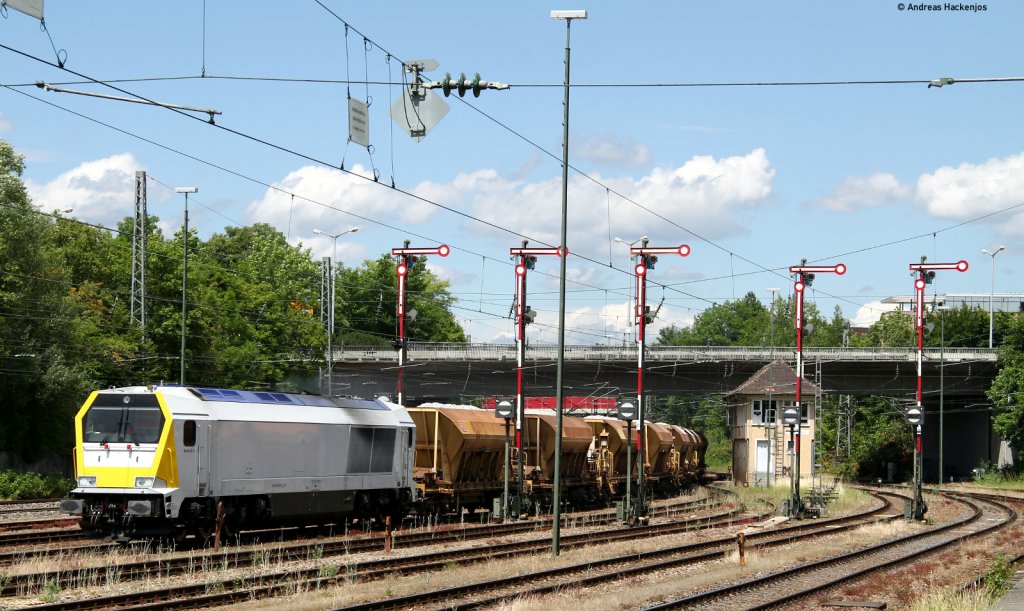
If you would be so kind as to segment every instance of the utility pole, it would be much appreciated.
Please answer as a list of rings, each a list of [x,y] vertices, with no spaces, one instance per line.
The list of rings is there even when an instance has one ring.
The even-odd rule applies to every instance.
[[[954,263],[926,263],[926,257],[922,256],[920,263],[913,263],[908,266],[915,277],[915,324],[918,342],[916,400],[916,406],[907,410],[906,420],[914,428],[914,455],[913,474],[914,494],[911,503],[911,512],[914,520],[922,520],[927,510],[927,506],[923,499],[922,490],[923,469],[922,434],[924,415],[922,401],[923,363],[923,340],[925,332],[925,301],[924,294],[926,286],[932,283],[938,270],[955,270],[964,273],[968,268],[968,263],[964,260]]]
[[[526,304],[527,288],[527,272],[535,268],[538,255],[550,255],[561,256],[561,248],[527,248],[528,241],[524,240],[520,248],[510,248],[510,256],[516,260],[515,272],[516,276],[515,317],[517,353],[517,371],[516,378],[517,388],[516,437],[515,442],[517,450],[517,496],[512,508],[516,518],[520,515],[524,496],[523,484],[524,480],[524,455],[522,441],[522,433],[525,421],[524,368],[525,364],[526,326],[535,321],[536,313]]]
[[[406,328],[406,297],[407,277],[410,267],[417,261],[419,256],[436,255],[443,257],[448,256],[451,251],[450,247],[443,244],[436,247],[418,248],[409,248],[410,240],[405,240],[402,248],[392,248],[392,255],[397,257],[396,271],[398,288],[397,309],[398,336],[394,346],[398,351],[398,376],[396,390],[398,404],[404,406],[403,381],[404,368],[407,355]]]
[[[800,477],[802,410],[802,390],[803,368],[802,343],[805,327],[803,317],[804,290],[813,283],[816,273],[834,273],[842,276],[848,269],[841,263],[831,266],[807,266],[805,258],[799,266],[789,267],[790,273],[796,275],[796,281],[794,285],[795,297],[796,363],[795,400],[795,408],[784,409],[783,422],[789,425],[794,447],[794,461],[791,471],[791,494],[789,506],[790,516],[795,517],[802,515],[803,505],[800,496]]]
[[[638,258],[638,262],[634,269],[636,280],[636,309],[634,314],[637,324],[638,359],[637,364],[638,448],[639,457],[637,479],[637,503],[633,505],[635,524],[644,524],[648,521],[646,495],[646,441],[645,400],[643,383],[645,356],[645,334],[646,325],[654,321],[654,317],[646,303],[646,283],[648,270],[653,270],[658,260],[657,254],[677,254],[684,257],[689,255],[691,251],[690,247],[684,244],[677,247],[649,247],[647,238],[642,238],[640,247],[631,247],[630,254]]]

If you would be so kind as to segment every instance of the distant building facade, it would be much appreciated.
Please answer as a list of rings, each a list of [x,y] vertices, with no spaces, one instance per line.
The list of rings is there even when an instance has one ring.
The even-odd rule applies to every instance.
[[[989,308],[990,296],[992,300],[992,308],[994,312],[1024,312],[1024,293],[948,293],[926,297],[926,302],[930,308],[934,302],[935,307],[950,309],[958,309],[965,305],[969,308],[978,308],[987,312]],[[883,299],[881,303],[886,304],[894,304],[899,311],[913,312],[915,300],[914,295],[899,295]]]

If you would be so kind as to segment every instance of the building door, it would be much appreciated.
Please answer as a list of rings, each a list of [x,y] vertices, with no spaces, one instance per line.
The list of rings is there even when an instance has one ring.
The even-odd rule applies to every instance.
[[[754,484],[757,486],[766,486],[768,482],[769,462],[769,440],[756,440],[755,473]]]

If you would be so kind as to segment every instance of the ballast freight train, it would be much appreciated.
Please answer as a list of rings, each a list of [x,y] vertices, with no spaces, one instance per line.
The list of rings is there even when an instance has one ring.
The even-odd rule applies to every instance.
[[[138,537],[207,538],[220,522],[222,533],[290,524],[326,524],[353,520],[398,520],[410,513],[435,513],[490,507],[504,485],[505,424],[493,411],[470,407],[429,405],[408,409],[381,399],[366,400],[299,394],[169,386],[137,386],[92,392],[75,418],[76,442],[74,461],[77,486],[60,505],[66,513],[79,516],[84,530],[125,540]],[[564,416],[563,420],[562,483],[568,502],[583,505],[607,503],[624,494],[626,465],[626,423],[609,418]],[[653,489],[672,490],[693,482],[702,472],[706,442],[699,433],[671,425],[648,423],[644,476]],[[525,502],[540,509],[550,506],[553,481],[555,418],[551,410],[529,410],[524,428],[522,457],[512,452],[511,485],[517,486],[518,460],[523,460]]]

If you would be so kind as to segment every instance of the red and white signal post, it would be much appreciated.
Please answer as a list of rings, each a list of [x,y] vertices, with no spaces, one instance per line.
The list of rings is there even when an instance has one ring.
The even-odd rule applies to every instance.
[[[525,403],[523,379],[523,370],[525,362],[526,326],[534,321],[536,314],[526,303],[527,285],[527,271],[535,268],[537,257],[548,255],[561,256],[562,250],[557,247],[527,247],[528,242],[524,240],[521,248],[510,248],[510,256],[516,259],[515,272],[516,276],[515,307],[516,340],[517,348],[517,408],[515,420],[515,446],[517,450],[517,496],[511,507],[510,512],[513,517],[518,517],[522,511],[524,470],[524,459],[522,441],[522,430],[525,419]]]
[[[646,281],[648,271],[652,269],[658,260],[657,255],[673,254],[681,256],[688,256],[692,249],[687,245],[668,247],[648,247],[648,240],[644,237],[640,247],[630,247],[630,254],[639,258],[634,270],[636,278],[636,305],[635,318],[637,326],[638,357],[637,380],[637,401],[638,411],[637,444],[639,459],[639,467],[637,471],[637,502],[632,504],[634,523],[642,523],[647,521],[646,485],[645,422],[645,409],[643,379],[645,356],[645,329],[647,324],[654,321],[650,316],[646,302]]]
[[[805,288],[812,284],[817,273],[834,273],[842,276],[848,269],[841,263],[831,266],[808,266],[805,258],[800,265],[789,267],[790,274],[796,274],[796,281],[794,285],[795,297],[796,363],[795,398],[795,407],[783,409],[783,423],[789,425],[794,447],[794,460],[791,470],[791,482],[790,515],[795,517],[801,515],[803,509],[800,497],[800,468],[801,450],[800,435],[802,412],[802,383],[803,373],[802,340],[805,330],[803,305]]]
[[[913,263],[909,265],[912,275],[916,275],[915,284],[915,325],[918,340],[916,406],[907,410],[906,416],[908,423],[914,427],[914,478],[915,493],[912,502],[912,514],[915,520],[921,520],[928,509],[922,496],[923,457],[922,452],[922,433],[924,414],[922,404],[923,359],[923,342],[925,331],[925,298],[924,294],[926,286],[932,282],[938,270],[955,270],[964,273],[968,268],[968,263],[964,260],[954,263],[926,263],[926,257],[921,256],[921,263]]]
[[[392,255],[397,257],[396,273],[398,280],[397,314],[398,336],[395,347],[399,350],[398,356],[397,401],[398,405],[404,405],[403,384],[404,365],[407,353],[406,330],[406,296],[407,276],[410,268],[416,261],[419,256],[435,255],[445,257],[449,255],[451,250],[449,246],[443,244],[436,247],[418,248],[409,248],[410,241],[406,240],[402,248],[392,248]]]

